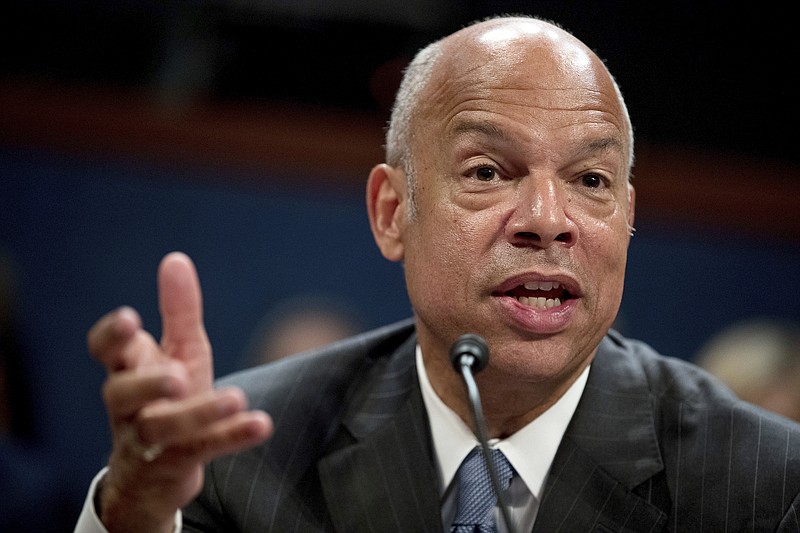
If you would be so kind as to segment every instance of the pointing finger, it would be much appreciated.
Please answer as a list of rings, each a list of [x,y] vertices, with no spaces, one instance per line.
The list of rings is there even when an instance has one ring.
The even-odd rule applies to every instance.
[[[160,265],[158,274],[159,302],[163,325],[162,344],[167,352],[180,357],[195,352],[189,348],[188,353],[183,349],[208,344],[203,322],[202,299],[199,281],[194,265],[189,257],[180,252],[173,252],[164,257]]]

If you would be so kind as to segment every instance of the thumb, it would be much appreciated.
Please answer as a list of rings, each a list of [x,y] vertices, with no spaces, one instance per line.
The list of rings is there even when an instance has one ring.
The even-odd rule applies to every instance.
[[[183,359],[197,357],[198,348],[203,348],[199,351],[209,357],[210,351],[203,321],[202,296],[198,276],[193,263],[188,256],[180,252],[172,252],[162,259],[158,272],[158,284],[159,304],[162,320],[162,346],[168,354]]]

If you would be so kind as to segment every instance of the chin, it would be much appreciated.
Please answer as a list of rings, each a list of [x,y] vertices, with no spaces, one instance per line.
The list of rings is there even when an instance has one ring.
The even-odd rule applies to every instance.
[[[583,368],[586,358],[576,357],[573,351],[561,347],[549,349],[546,344],[532,348],[529,343],[523,347],[505,347],[501,345],[494,350],[490,352],[490,367],[511,379],[529,382],[540,382],[556,380],[565,378]],[[543,341],[532,341],[537,344]]]

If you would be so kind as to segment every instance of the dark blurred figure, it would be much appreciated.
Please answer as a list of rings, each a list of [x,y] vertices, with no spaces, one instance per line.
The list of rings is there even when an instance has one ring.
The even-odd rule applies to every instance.
[[[354,309],[333,296],[309,293],[294,296],[278,304],[267,312],[256,328],[245,352],[246,356],[245,367],[255,366],[325,345],[361,332],[363,328]]]
[[[15,280],[13,264],[8,257],[0,253],[0,533],[30,531],[46,533],[70,531],[80,508],[70,501],[67,490],[59,480],[57,466],[54,460],[42,447],[35,422],[32,384],[27,371],[25,356],[26,351],[15,311]]]
[[[763,407],[794,420],[800,421],[800,324],[786,320],[762,318],[744,321],[733,325],[711,338],[697,355],[697,363],[721,379],[743,400]]]

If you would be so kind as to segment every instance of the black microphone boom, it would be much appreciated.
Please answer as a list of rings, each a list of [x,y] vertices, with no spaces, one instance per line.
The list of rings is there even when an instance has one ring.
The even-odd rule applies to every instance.
[[[450,354],[451,360],[455,370],[461,374],[466,384],[475,427],[475,434],[480,443],[491,480],[508,533],[513,533],[514,530],[503,492],[500,486],[494,463],[491,459],[491,455],[479,393],[473,374],[481,371],[488,366],[489,358],[489,349],[484,339],[478,334],[468,333],[459,337],[451,347]]]

